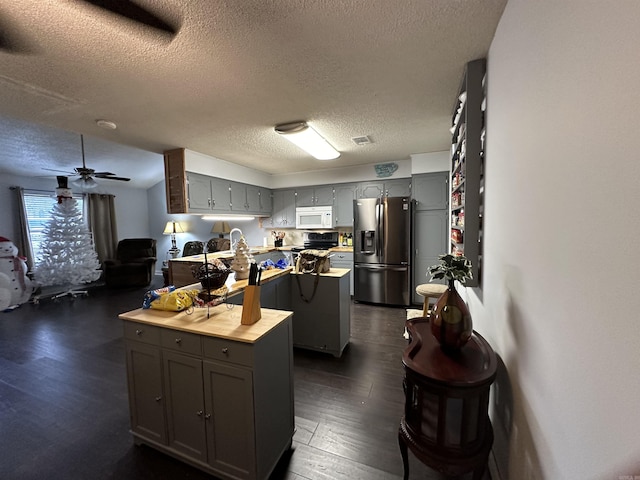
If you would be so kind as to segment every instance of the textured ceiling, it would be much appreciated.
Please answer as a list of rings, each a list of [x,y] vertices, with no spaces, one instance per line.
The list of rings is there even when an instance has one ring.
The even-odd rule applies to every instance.
[[[0,0],[0,65],[0,171],[24,174],[47,168],[73,169],[81,164],[79,133],[85,134],[87,166],[131,177],[144,187],[162,177],[162,163],[157,154],[181,147],[274,174],[407,159],[411,154],[448,150],[451,109],[466,62],[486,55],[506,0],[189,0],[139,0],[135,2],[177,29],[175,36],[146,26],[79,0]],[[342,153],[337,160],[322,162],[312,159],[273,132],[274,125],[305,119]],[[118,124],[117,130],[101,130],[94,121],[105,118]],[[360,147],[350,139],[367,134],[374,143]]]

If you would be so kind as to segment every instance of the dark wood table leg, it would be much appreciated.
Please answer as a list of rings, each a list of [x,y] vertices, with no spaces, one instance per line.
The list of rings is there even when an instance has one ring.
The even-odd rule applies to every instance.
[[[402,433],[401,429],[399,429],[398,436],[398,440],[401,453],[403,462],[404,472],[403,480],[408,480],[409,476],[409,467],[408,452],[407,445]]]

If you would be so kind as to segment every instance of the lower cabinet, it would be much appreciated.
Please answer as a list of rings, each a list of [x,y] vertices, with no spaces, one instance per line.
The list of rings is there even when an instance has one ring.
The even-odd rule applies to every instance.
[[[336,252],[331,254],[331,258],[330,260],[332,268],[343,268],[351,270],[349,277],[350,277],[350,296],[353,297],[354,293],[353,256],[353,252]]]
[[[294,429],[291,316],[253,343],[249,343],[197,334],[129,321],[124,324],[131,422],[131,429],[137,444],[144,443],[224,479],[267,479],[281,456],[290,447]]]

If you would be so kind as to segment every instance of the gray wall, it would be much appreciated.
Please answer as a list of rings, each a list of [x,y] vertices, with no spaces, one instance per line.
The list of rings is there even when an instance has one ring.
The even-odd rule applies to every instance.
[[[118,232],[119,238],[150,237],[148,208],[147,190],[120,186],[114,181],[105,181],[99,192],[115,195],[115,203],[118,226]],[[17,224],[17,217],[15,213],[10,207],[12,203],[10,187],[14,186],[51,192],[52,198],[52,207],[55,202],[55,190],[57,183],[55,178],[26,177],[3,174],[0,180],[0,223],[0,235],[12,240],[16,238]]]

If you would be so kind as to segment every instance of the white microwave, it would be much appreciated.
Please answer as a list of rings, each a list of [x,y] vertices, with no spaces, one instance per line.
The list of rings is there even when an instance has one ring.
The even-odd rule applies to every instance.
[[[316,206],[314,207],[296,207],[296,229],[329,229],[333,228],[333,206]]]

